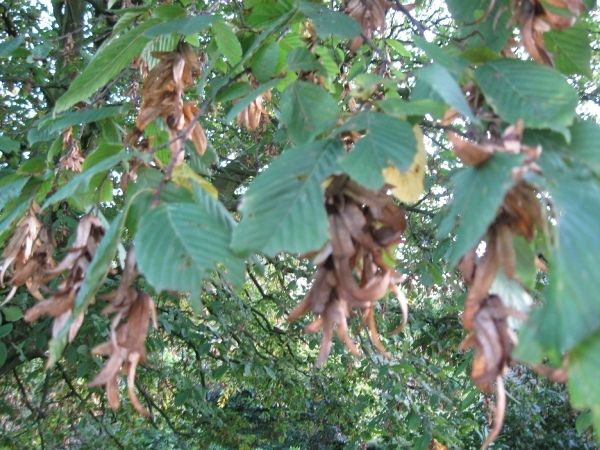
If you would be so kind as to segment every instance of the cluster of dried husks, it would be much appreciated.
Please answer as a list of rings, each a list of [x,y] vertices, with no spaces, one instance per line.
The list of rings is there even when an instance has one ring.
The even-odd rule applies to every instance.
[[[359,352],[348,333],[348,318],[353,315],[352,308],[359,310],[362,316],[361,327],[368,325],[373,343],[383,354],[388,356],[378,338],[374,314],[375,304],[391,289],[399,299],[403,314],[403,322],[396,332],[407,322],[407,303],[395,284],[400,281],[400,276],[385,259],[395,260],[394,249],[401,241],[406,225],[404,211],[394,203],[388,195],[367,190],[352,181],[346,176],[336,176],[331,181],[325,193],[331,241],[313,257],[317,268],[312,287],[304,299],[287,317],[290,322],[311,311],[320,317],[305,327],[305,332],[314,333],[323,328],[321,348],[315,366],[320,366],[327,358],[331,349],[334,327],[340,339],[354,355],[358,356]]]
[[[152,55],[161,61],[147,74],[143,81],[142,96],[142,102],[136,123],[136,128],[124,139],[127,145],[136,146],[145,129],[152,121],[158,117],[164,118],[168,129],[173,165],[181,163],[185,155],[185,139],[191,139],[198,154],[202,156],[206,150],[207,142],[204,131],[195,117],[199,110],[195,103],[183,103],[183,94],[185,87],[194,85],[194,80],[201,72],[199,59],[197,54],[189,44],[182,41],[174,52],[153,52]]]

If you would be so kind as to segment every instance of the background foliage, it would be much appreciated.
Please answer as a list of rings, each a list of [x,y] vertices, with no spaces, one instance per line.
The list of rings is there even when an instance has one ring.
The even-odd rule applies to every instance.
[[[532,191],[542,219],[525,227],[533,236],[509,234],[514,276],[505,262],[494,270],[485,291],[498,294],[511,309],[532,312],[526,322],[510,319],[520,338],[505,378],[508,403],[503,429],[494,448],[596,448],[592,424],[600,427],[600,392],[596,382],[600,364],[600,273],[595,262],[600,251],[600,142],[598,74],[599,22],[595,2],[514,0],[366,2],[272,0],[196,1],[122,0],[50,1],[9,0],[0,5],[0,235],[5,275],[0,292],[0,446],[4,448],[216,448],[478,448],[490,431],[496,395],[479,391],[470,378],[473,350],[457,350],[466,336],[460,314],[469,308],[467,276],[455,267],[475,247],[481,265],[503,220],[509,191],[522,182]],[[319,250],[331,237],[324,194],[332,175],[344,174],[373,191],[389,183],[408,220],[403,242],[387,256],[403,276],[401,286],[410,304],[409,326],[392,335],[402,320],[401,308],[389,293],[373,307],[381,341],[392,357],[388,360],[377,349],[357,317],[350,318],[351,335],[364,357],[355,359],[336,338],[327,363],[315,370],[321,335],[302,333],[308,317],[288,324],[286,317],[309,291],[315,266],[300,254]],[[153,296],[158,327],[147,330],[147,364],[138,366],[134,392],[151,417],[141,416],[131,405],[122,376],[120,409],[112,409],[104,390],[87,386],[107,362],[90,351],[138,316],[128,309],[129,321],[113,323],[103,310],[116,294],[128,307],[132,291],[117,291],[127,277],[134,290]],[[160,105],[150,102],[143,80],[148,71],[183,47],[201,55],[189,81],[163,79]],[[104,226],[79,243],[78,226],[89,213]],[[179,101],[198,105],[182,127],[171,120]],[[126,250],[135,247],[138,276],[125,266]],[[55,316],[26,321],[41,303]],[[26,281],[16,282],[25,273],[26,253],[37,265]],[[69,259],[76,264],[49,277],[53,265]],[[566,375],[566,385],[549,381],[538,372]],[[158,112],[142,127],[140,116],[154,107]],[[355,12],[358,3],[369,9],[371,20]],[[134,334],[143,337],[149,320],[146,316]],[[59,297],[71,301],[56,313]]]

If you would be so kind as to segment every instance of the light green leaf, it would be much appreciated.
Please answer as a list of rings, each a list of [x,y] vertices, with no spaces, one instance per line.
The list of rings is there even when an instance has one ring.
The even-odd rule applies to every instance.
[[[7,322],[13,322],[17,321],[23,317],[23,313],[20,307],[16,306],[12,305],[14,306],[5,306],[1,308],[0,309],[4,317]]]
[[[600,285],[600,272],[597,268],[597,256],[600,252],[600,236],[598,232],[598,223],[600,223],[600,186],[591,179],[582,180],[569,176],[558,176],[550,186],[553,208],[556,217],[558,236],[558,245],[552,254],[549,275],[550,284],[546,297],[546,302],[536,323],[539,329],[538,339],[545,348],[555,348],[565,352],[589,337],[600,329],[600,304],[597,300],[597,292]]]
[[[381,171],[391,164],[397,168],[400,172],[405,173],[410,168],[417,150],[417,143],[412,126],[407,121],[375,112],[362,112],[344,124],[337,131],[364,131],[368,133],[358,141],[351,152],[341,160],[340,165],[344,171],[350,175],[354,180],[368,188],[376,190],[382,187],[384,183],[384,178]]]
[[[582,409],[590,408],[595,428],[600,426],[600,391],[598,388],[598,373],[600,373],[600,333],[597,333],[577,346],[571,353],[568,360],[568,378],[567,385],[570,395],[570,401],[575,408]]]
[[[476,12],[484,13],[490,4],[490,0],[473,0],[469,1],[459,0],[446,0],[447,6],[455,21],[459,25],[458,30],[461,37],[469,39],[461,40],[467,48],[474,47],[487,47],[494,52],[500,52],[512,34],[512,29],[507,25],[511,17],[511,13],[502,2],[497,2],[488,16],[483,22],[475,23],[481,16],[477,15]],[[473,24],[468,26],[465,24]]]
[[[250,65],[255,79],[260,83],[268,81],[275,73],[278,64],[280,51],[279,43],[273,42],[260,48],[253,57]]]
[[[121,162],[136,157],[146,160],[149,155],[137,152],[127,153],[123,152],[109,157],[94,165],[84,172],[77,175],[49,198],[46,201],[42,206],[42,210],[53,204],[73,196],[78,190],[86,188],[91,181],[93,176],[99,173],[110,169]]]
[[[475,70],[475,79],[486,98],[495,111],[499,115],[506,121],[513,124],[522,119],[526,128],[550,128],[563,134],[568,133],[566,129],[573,121],[578,100],[577,92],[558,72],[548,67],[541,66],[533,62],[514,59],[501,59],[488,62]]]
[[[7,357],[7,349],[4,343],[2,342],[0,342],[0,367],[2,367],[6,361]]]
[[[95,54],[92,60],[84,70],[71,84],[68,91],[57,101],[54,112],[58,113],[66,110],[78,102],[88,99],[129,65],[134,58],[139,55],[150,39],[143,34],[147,30],[161,21],[157,19],[149,19],[139,26],[116,38]]]
[[[493,221],[507,191],[514,186],[515,182],[511,175],[512,169],[521,164],[523,159],[522,155],[498,154],[492,156],[489,160],[476,167],[461,168],[452,180],[454,197],[449,206],[448,212],[438,231],[437,237],[441,238],[451,231],[453,225],[457,223],[456,238],[449,257],[449,262],[452,266],[456,265],[462,256],[472,248],[477,245],[485,233],[489,225]]]
[[[212,28],[213,33],[217,46],[232,67],[236,65],[242,59],[242,48],[235,34],[227,23],[220,19],[214,21]]]
[[[600,175],[600,150],[599,146],[600,140],[600,125],[592,121],[576,121],[570,129],[571,137],[571,142],[568,146],[568,154],[577,158],[585,165]]]
[[[326,90],[314,84],[302,81],[296,81],[288,86],[282,94],[280,103],[281,111],[281,122],[287,127],[289,138],[296,143],[302,143],[311,140],[319,134],[335,124],[337,113],[337,103]]]
[[[6,336],[11,332],[13,328],[13,324],[11,323],[10,323],[0,326],[0,338],[4,338]]]
[[[422,68],[417,71],[417,77],[422,81],[428,84],[444,101],[455,109],[474,124],[480,124],[480,121],[476,118],[467,102],[463,93],[458,84],[448,70],[444,66],[437,64],[433,64]]]
[[[339,170],[336,160],[344,152],[341,143],[337,140],[323,140],[302,145],[285,151],[263,172],[251,183],[243,198],[240,208],[243,217],[233,234],[232,249],[241,254],[246,254],[252,251],[261,251],[267,255],[272,256],[281,251],[301,253],[317,249],[328,241],[328,229],[326,213],[323,205],[324,197],[324,190],[321,184],[328,176]]]
[[[227,271],[224,275],[235,285],[240,285],[243,281],[245,269],[245,262],[233,254],[229,246],[233,225],[232,221],[226,219],[227,213],[221,205],[199,186],[194,186],[194,202],[178,203],[167,203],[163,202],[143,215],[139,223],[135,241],[136,255],[140,270],[157,291],[169,289],[198,295],[203,280],[210,276],[210,272],[217,269],[216,263],[221,264]]]
[[[0,43],[0,59],[5,58],[11,55],[13,51],[17,49],[25,39],[25,35],[21,35],[16,38],[7,40],[4,42]]]
[[[580,74],[592,79],[592,74],[590,66],[590,62],[592,55],[589,34],[587,27],[584,22],[579,21],[574,25],[564,30],[558,30],[552,29],[548,32],[543,34],[544,39],[547,49],[554,57],[554,62],[556,69],[566,75]]]
[[[143,33],[146,38],[153,38],[157,36],[173,33],[177,33],[181,35],[187,35],[201,32],[209,26],[215,21],[215,16],[211,15],[201,15],[197,16],[188,16],[179,18],[155,25],[149,28]]]
[[[247,26],[260,30],[266,28],[282,16],[294,9],[296,1],[294,0],[261,0],[250,5],[245,6],[251,11],[250,15],[245,18],[245,22]]]
[[[124,228],[125,221],[131,201],[127,201],[125,206],[114,219],[100,243],[95,254],[86,271],[85,277],[76,297],[74,302],[73,311],[73,315],[76,316],[85,311],[101,286],[111,266],[113,260],[116,254],[118,245]]]
[[[88,170],[95,165],[99,163],[109,157],[113,156],[117,154],[123,150],[123,143],[112,143],[100,142],[96,150],[95,150],[87,156],[82,164],[82,173]]]
[[[38,122],[38,129],[42,130],[47,128],[49,134],[57,134],[63,131],[70,126],[99,121],[108,117],[121,114],[127,112],[131,107],[130,103],[125,105],[94,108],[81,111],[71,112],[60,115],[55,118],[51,118],[51,116],[47,116]]]
[[[227,114],[226,121],[229,122],[232,120],[253,101],[260,95],[266,91],[273,88],[279,83],[280,79],[276,79],[268,82],[259,86],[235,104]]]
[[[592,416],[591,412],[587,411],[585,412],[581,412],[578,416],[576,420],[575,427],[576,425],[576,431],[580,434],[584,433],[592,424],[593,420],[593,416]]]
[[[27,182],[31,178],[27,176],[24,177],[13,175],[11,181],[4,183],[0,184],[0,212],[8,202],[16,198],[20,195],[23,188]]]
[[[433,118],[442,119],[447,108],[434,100],[428,99],[417,100],[408,102],[404,100],[391,98],[393,99],[387,99],[377,102],[377,104],[386,114],[397,116],[424,116],[429,113]]]
[[[287,54],[286,61],[286,65],[288,70],[296,72],[301,71],[310,71],[317,70],[322,68],[321,64],[317,61],[315,56],[306,48],[301,47],[294,49]]]
[[[356,20],[341,12],[331,10],[325,6],[303,1],[299,5],[300,10],[311,20],[319,36],[326,39],[330,34],[344,39],[351,39],[361,34],[361,26]]]
[[[19,150],[20,146],[19,142],[14,141],[4,136],[0,136],[0,151],[1,151],[6,154],[9,154]]]
[[[461,58],[457,55],[453,55],[452,52],[455,51],[453,46],[439,47],[438,45],[429,42],[420,36],[416,35],[414,39],[415,44],[422,50],[424,51],[429,59],[432,59],[435,64],[443,66],[452,74],[454,78],[459,79],[462,74],[468,65],[468,61]]]

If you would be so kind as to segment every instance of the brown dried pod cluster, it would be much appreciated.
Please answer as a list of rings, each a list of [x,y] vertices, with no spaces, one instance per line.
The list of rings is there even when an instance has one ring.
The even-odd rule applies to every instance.
[[[393,254],[393,250],[401,241],[406,224],[404,211],[394,203],[388,195],[367,190],[344,176],[336,176],[331,181],[325,193],[331,241],[314,257],[317,268],[312,287],[304,299],[288,316],[290,322],[311,311],[320,317],[308,325],[304,331],[311,334],[323,328],[322,342],[315,367],[320,366],[327,358],[331,349],[334,327],[339,338],[354,355],[358,356],[359,352],[348,333],[348,319],[352,314],[352,308],[358,309],[362,315],[361,329],[365,324],[369,327],[371,339],[378,350],[388,356],[379,340],[374,318],[374,306],[391,288],[401,303],[403,321],[397,332],[407,323],[407,306],[405,298],[395,284],[400,281],[400,275],[385,261],[386,255]]]
[[[513,13],[512,22],[519,23],[521,34],[522,43],[529,54],[536,62],[553,66],[553,62],[552,55],[547,51],[543,36],[543,33],[552,29],[563,30],[573,26],[578,15],[585,10],[585,6],[582,0],[518,0],[513,2]]]
[[[43,228],[37,217],[40,212],[40,208],[34,200],[24,217],[19,222],[7,246],[2,253],[3,260],[0,275],[0,284],[4,287],[4,278],[7,272],[11,275],[8,284],[12,287],[2,304],[11,300],[19,286],[26,285],[33,296],[39,300],[43,299],[39,291],[39,287],[43,282],[42,278],[45,271],[55,265],[52,257],[54,250],[54,244],[47,229]]]
[[[264,100],[270,102],[272,99],[270,90],[258,96],[243,110],[236,116],[236,122],[239,127],[244,126],[247,130],[252,131],[258,128],[261,123],[269,122],[269,115],[263,104]]]
[[[126,145],[135,146],[142,135],[144,130],[152,121],[158,117],[164,118],[168,128],[172,157],[176,160],[176,164],[183,161],[185,139],[191,139],[198,153],[201,157],[206,150],[207,143],[204,131],[194,117],[199,111],[195,103],[183,103],[183,92],[186,86],[194,86],[193,79],[200,74],[200,64],[198,56],[191,46],[182,41],[174,52],[153,52],[152,55],[160,61],[148,74],[143,80],[142,97],[143,98],[136,124],[136,128],[125,139]],[[181,139],[175,139],[188,128],[190,128]]]
[[[362,29],[361,35],[350,40],[348,44],[348,49],[352,52],[356,52],[360,47],[364,41],[363,36],[371,40],[374,31],[383,32],[385,29],[385,17],[387,12],[393,4],[387,0],[350,0],[345,8],[346,13],[360,24]]]
[[[77,229],[73,246],[69,249],[63,260],[54,267],[45,272],[44,282],[48,282],[68,270],[67,275],[60,283],[56,292],[48,299],[42,300],[25,312],[25,320],[29,322],[34,321],[44,314],[54,317],[52,337],[56,337],[64,325],[72,315],[72,309],[75,299],[84,280],[87,269],[105,233],[104,227],[98,218],[87,214],[81,218]],[[69,342],[73,340],[83,322],[83,312],[73,322],[69,330],[68,337]]]
[[[516,336],[514,332],[508,325],[507,321],[509,312],[498,295],[488,295],[485,299],[474,318],[474,330],[461,344],[460,349],[464,350],[471,347],[476,347],[471,374],[473,380],[478,388],[491,393],[493,380],[497,382],[497,390],[494,423],[491,431],[481,448],[485,450],[498,435],[502,427],[506,405],[506,395],[502,376],[505,372],[510,355],[516,343]]]
[[[141,414],[150,417],[150,413],[140,402],[134,391],[136,372],[139,363],[146,363],[147,353],[145,343],[150,318],[155,328],[157,328],[156,308],[150,296],[136,289],[130,287],[136,275],[136,264],[134,250],[130,249],[127,255],[125,267],[118,288],[113,294],[109,295],[112,299],[110,304],[101,312],[106,315],[114,314],[111,325],[109,340],[92,349],[92,354],[109,357],[104,367],[90,383],[88,387],[105,386],[108,401],[111,409],[118,409],[120,404],[118,389],[118,376],[121,371],[128,376],[128,394],[134,408]]]
[[[448,137],[453,145],[456,156],[465,164],[469,166],[477,166],[488,160],[495,153],[505,153],[518,154],[522,153],[526,155],[525,165],[518,171],[522,173],[525,170],[533,170],[539,172],[539,168],[535,162],[539,157],[542,151],[541,146],[533,147],[523,145],[521,141],[523,136],[524,126],[523,121],[519,119],[515,125],[511,125],[506,128],[500,137],[488,140],[480,143],[464,139],[457,134],[451,131],[448,132]]]
[[[82,164],[84,160],[84,157],[82,153],[78,142],[74,139],[72,134],[73,130],[71,126],[62,133],[63,141],[63,150],[67,150],[67,154],[61,159],[59,164],[61,169],[65,169],[76,173],[80,173],[82,169]]]

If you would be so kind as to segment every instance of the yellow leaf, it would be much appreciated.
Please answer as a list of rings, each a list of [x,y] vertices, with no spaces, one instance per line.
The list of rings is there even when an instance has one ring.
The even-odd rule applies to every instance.
[[[392,166],[386,168],[382,170],[383,175],[385,180],[388,185],[392,186],[392,194],[401,201],[407,203],[416,203],[424,190],[424,181],[425,169],[427,161],[427,154],[424,145],[423,134],[419,126],[415,125],[413,128],[417,143],[417,151],[414,157],[412,165],[406,173],[402,174],[396,167]]]
[[[218,191],[213,185],[201,176],[196,173],[186,164],[182,163],[173,170],[171,178],[174,183],[187,189],[192,191],[192,187],[191,180],[195,181],[199,185],[206,190],[209,194],[215,198],[218,198]]]

